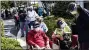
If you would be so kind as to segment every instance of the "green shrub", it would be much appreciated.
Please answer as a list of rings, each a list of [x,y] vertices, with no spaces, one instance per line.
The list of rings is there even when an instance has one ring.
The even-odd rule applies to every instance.
[[[73,22],[73,18],[69,19],[66,19],[65,17],[65,21],[70,27]]]
[[[55,2],[55,6],[52,8],[52,12],[51,13],[56,16],[61,16],[66,18],[68,15],[68,19],[70,15],[66,12],[68,5],[70,2],[74,2],[72,1],[57,1],[59,2]]]
[[[0,18],[0,33],[3,38],[4,35],[4,25],[2,20]]]
[[[51,36],[53,31],[55,30],[56,26],[56,21],[57,17],[46,17],[48,18],[44,19],[44,21],[46,24],[48,28],[48,30],[47,34],[50,38]]]
[[[20,46],[20,45],[16,40],[3,37],[1,37],[1,49],[5,50],[8,49],[6,50],[17,49],[22,49]]]

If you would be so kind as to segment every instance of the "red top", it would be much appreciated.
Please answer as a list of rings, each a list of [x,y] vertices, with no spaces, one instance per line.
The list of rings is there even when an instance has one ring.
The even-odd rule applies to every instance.
[[[47,41],[49,41],[49,39],[44,32],[40,30],[37,32],[33,30],[31,30],[30,32],[29,30],[27,37],[27,41],[28,45],[30,45],[35,46],[36,44],[40,47],[45,47]]]
[[[19,17],[17,15],[16,17],[17,21]]]

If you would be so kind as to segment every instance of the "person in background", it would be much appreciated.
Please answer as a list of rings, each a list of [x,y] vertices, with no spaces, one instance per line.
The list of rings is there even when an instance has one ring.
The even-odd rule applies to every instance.
[[[15,24],[16,29],[18,30],[20,26],[19,21],[19,19],[18,12],[15,12],[14,16]]]
[[[21,33],[22,33],[21,37],[24,37],[24,32],[25,20],[26,16],[27,16],[25,11],[24,10],[24,6],[21,6],[18,14],[19,16],[20,25]]]
[[[10,9],[8,9],[8,16],[10,20],[12,17],[12,15]]]
[[[25,19],[27,19],[30,30],[31,30],[34,23],[36,19],[37,16],[38,18],[38,14],[33,10],[33,6],[31,6],[27,8],[27,18]]]
[[[37,17],[37,20],[40,24],[40,28],[42,28],[42,29],[46,34],[48,30],[48,29],[46,25],[43,21],[43,18],[39,17]]]
[[[42,7],[38,7],[38,14],[41,18],[43,15],[43,8]]]
[[[8,18],[8,9],[5,9],[5,16],[7,20]]]
[[[89,11],[87,9],[83,8],[79,5],[76,3],[73,2],[69,4],[68,7],[67,12],[69,12],[71,14],[75,17],[75,23],[74,21],[75,25],[76,34],[78,34],[78,38],[80,45],[80,50],[89,50]],[[74,29],[73,30],[74,32]]]
[[[5,10],[1,9],[1,16],[3,20],[4,18],[4,11]]]

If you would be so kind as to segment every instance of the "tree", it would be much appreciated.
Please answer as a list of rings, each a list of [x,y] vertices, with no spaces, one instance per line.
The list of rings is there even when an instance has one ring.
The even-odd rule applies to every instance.
[[[68,4],[72,1],[59,1],[55,2],[55,4],[53,8],[52,9],[52,14],[56,16],[65,17],[69,16],[68,15],[66,11],[68,6]]]

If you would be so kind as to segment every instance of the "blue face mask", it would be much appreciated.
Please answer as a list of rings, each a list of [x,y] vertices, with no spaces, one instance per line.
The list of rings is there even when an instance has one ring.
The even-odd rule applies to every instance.
[[[59,21],[58,24],[61,25],[63,24],[62,21]]]

